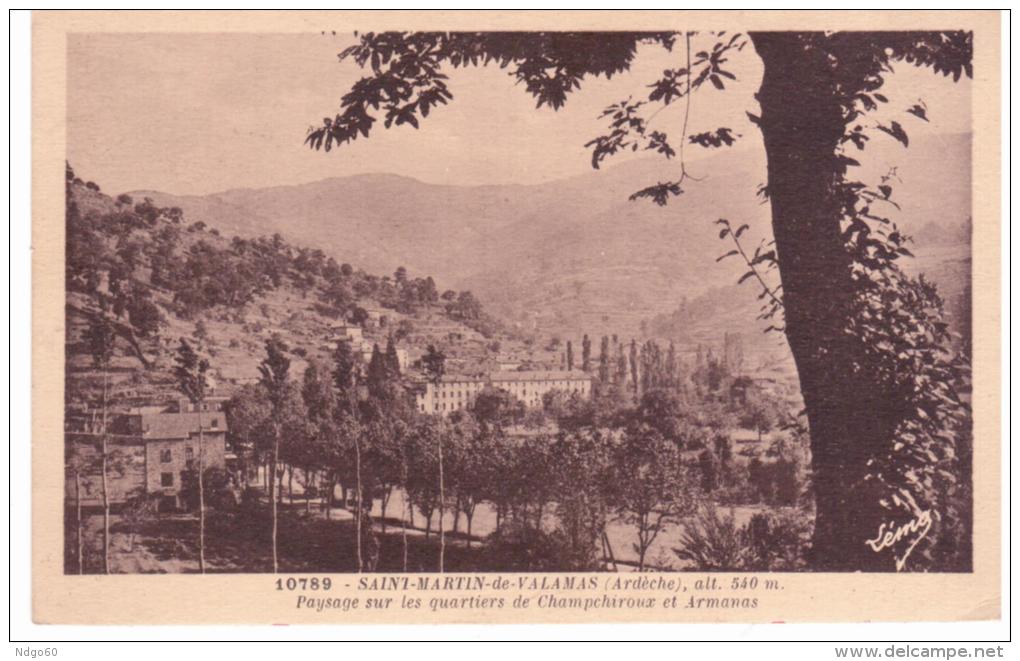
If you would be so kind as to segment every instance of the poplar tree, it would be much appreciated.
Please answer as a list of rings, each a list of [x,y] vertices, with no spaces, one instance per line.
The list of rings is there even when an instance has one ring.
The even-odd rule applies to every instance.
[[[357,361],[348,342],[340,342],[335,353],[334,381],[337,391],[337,424],[341,435],[346,436],[353,446],[354,452],[356,498],[355,533],[355,550],[357,571],[361,572],[363,568],[362,528],[363,492],[361,469],[361,441],[362,429],[360,411],[360,375]],[[376,370],[384,370],[381,356],[376,345],[373,352],[373,357],[378,356]]]
[[[632,338],[630,343],[629,356],[631,375],[631,381],[635,396],[639,393],[640,384],[639,377],[638,356],[638,352],[636,340]]]
[[[275,494],[285,402],[287,395],[290,360],[286,355],[287,347],[279,337],[275,335],[266,342],[266,356],[259,366],[260,380],[268,395],[272,409],[273,445],[270,465],[269,486],[268,494],[271,506],[271,532],[273,572],[278,573],[279,565],[277,539],[278,535],[278,508]]]
[[[199,510],[199,572],[205,574],[205,513],[204,474],[204,431],[202,425],[202,410],[207,393],[208,383],[206,374],[210,366],[208,360],[200,357],[185,339],[181,338],[175,361],[176,365],[174,371],[180,390],[195,407],[198,426],[198,462],[197,475]]]
[[[609,384],[611,371],[610,362],[610,357],[609,340],[608,336],[603,336],[601,339],[599,359],[598,377],[601,384],[604,386]]]
[[[110,540],[110,508],[108,474],[109,451],[108,446],[109,373],[115,347],[115,331],[108,319],[101,315],[95,318],[89,328],[87,336],[88,347],[93,360],[93,365],[102,373],[100,440],[101,489],[103,508],[103,572],[110,574],[109,558]]]

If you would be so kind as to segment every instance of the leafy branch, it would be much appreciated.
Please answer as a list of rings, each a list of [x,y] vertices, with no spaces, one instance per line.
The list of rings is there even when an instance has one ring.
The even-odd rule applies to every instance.
[[[753,255],[750,257],[740,241],[740,236],[750,227],[744,223],[734,230],[730,222],[726,219],[720,218],[715,223],[721,226],[719,234],[720,239],[730,238],[736,247],[716,258],[717,262],[732,256],[740,256],[749,270],[738,279],[738,285],[751,278],[756,278],[762,290],[758,297],[759,301],[768,298],[758,319],[770,319],[784,306],[779,294],[782,286],[770,287],[759,268],[765,263],[766,272],[774,268],[777,263],[776,253],[774,249],[763,250],[769,246],[765,244],[756,248]],[[773,330],[779,331],[783,329],[773,325],[767,328],[766,332]]]
[[[724,80],[736,80],[735,76],[722,66],[728,61],[726,54],[731,50],[741,51],[748,41],[739,33],[733,34],[729,39],[716,42],[710,51],[700,51],[692,55],[692,38],[695,32],[685,32],[685,65],[677,69],[666,70],[661,78],[650,85],[651,91],[646,101],[633,102],[630,98],[608,107],[599,117],[612,117],[609,133],[589,141],[584,147],[592,149],[592,165],[597,170],[603,160],[621,151],[652,150],[670,159],[678,155],[681,171],[678,180],[657,183],[640,190],[629,196],[632,201],[647,197],[660,206],[665,206],[670,198],[683,194],[682,184],[687,180],[699,180],[686,169],[685,146],[688,142],[707,148],[733,145],[739,136],[726,127],[689,136],[688,129],[691,113],[691,99],[694,92],[707,82],[719,90],[725,89]],[[679,146],[675,148],[671,146],[665,132],[650,130],[651,122],[666,108],[679,99],[685,101]],[[661,103],[660,107],[646,120],[638,112],[645,106],[652,103]],[[725,32],[718,32],[718,37],[724,36]]]

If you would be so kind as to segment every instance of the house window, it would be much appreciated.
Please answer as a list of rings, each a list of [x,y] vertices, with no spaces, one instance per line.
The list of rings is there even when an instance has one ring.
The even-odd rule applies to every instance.
[[[190,460],[194,458],[194,451],[192,447],[190,446],[186,446],[185,451],[185,456],[187,460]]]
[[[173,487],[174,483],[173,473],[161,473],[161,487]]]
[[[210,427],[213,429],[217,429],[218,427],[218,418],[213,418],[211,421]]]
[[[170,463],[172,460],[172,453],[170,449],[164,449],[160,451],[160,459],[161,463]]]

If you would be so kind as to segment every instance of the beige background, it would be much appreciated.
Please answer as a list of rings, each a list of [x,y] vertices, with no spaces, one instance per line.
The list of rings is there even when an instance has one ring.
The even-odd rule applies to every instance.
[[[996,619],[1000,617],[1001,506],[1000,365],[1000,123],[999,16],[993,12],[772,12],[129,12],[42,12],[34,15],[33,36],[33,451],[33,619],[38,623],[225,623],[711,621],[746,622],[803,621],[896,621]],[[107,32],[303,32],[402,29],[564,29],[693,30],[838,29],[972,29],[975,33],[973,97],[973,244],[975,487],[974,573],[954,575],[777,574],[783,591],[757,594],[762,604],[757,610],[570,611],[566,610],[430,611],[331,612],[295,611],[295,593],[277,592],[274,575],[154,575],[64,576],[62,559],[64,292],[63,162],[66,156],[66,46],[68,33]],[[368,596],[356,593],[351,576],[334,576],[334,586],[352,583],[350,590],[334,587],[329,597]],[[728,584],[731,574],[715,575]],[[444,591],[433,596],[457,596]]]

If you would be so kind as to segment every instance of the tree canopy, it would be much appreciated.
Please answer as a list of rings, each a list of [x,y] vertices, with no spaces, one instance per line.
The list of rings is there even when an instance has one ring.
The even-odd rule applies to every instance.
[[[966,377],[967,357],[953,354],[937,291],[928,283],[904,273],[897,261],[912,254],[891,216],[898,210],[891,177],[870,183],[851,176],[870,138],[881,133],[909,146],[908,131],[898,119],[883,124],[869,115],[889,100],[880,91],[897,62],[926,68],[955,80],[972,75],[973,34],[965,31],[837,32],[655,32],[365,33],[339,56],[370,70],[341,97],[340,108],[306,136],[309,147],[328,151],[370,134],[379,118],[385,128],[407,124],[417,128],[433,109],[454,99],[444,69],[494,63],[524,87],[540,107],[560,108],[586,77],[612,76],[629,69],[641,43],[655,45],[677,54],[677,63],[628,98],[605,108],[606,132],[588,142],[593,168],[619,152],[645,150],[681,162],[680,178],[656,182],[630,195],[663,206],[693,184],[684,168],[684,147],[726,148],[738,138],[728,126],[690,136],[687,132],[691,96],[706,85],[722,91],[734,77],[729,60],[751,47],[765,66],[756,109],[748,109],[748,116],[761,131],[768,163],[768,182],[760,192],[771,205],[774,240],[751,251],[740,242],[745,225],[720,218],[720,237],[735,244],[727,256],[742,258],[749,270],[741,279],[761,286],[762,317],[787,338],[799,373],[810,430],[817,517],[813,541],[815,566],[832,569],[891,569],[913,551],[911,567],[966,567],[970,559],[940,545],[955,535],[953,519],[965,519],[971,503],[961,500],[960,481],[970,479],[956,459],[969,441],[969,411],[957,393]],[[883,521],[916,517],[931,511],[943,512],[935,531],[916,551],[904,545],[885,554],[871,553],[863,543]],[[658,109],[680,101],[686,105],[681,136],[669,136],[650,125]],[[922,101],[901,111],[916,121],[929,121]],[[779,285],[768,284],[771,271],[778,271]],[[589,370],[590,343],[581,360]]]

